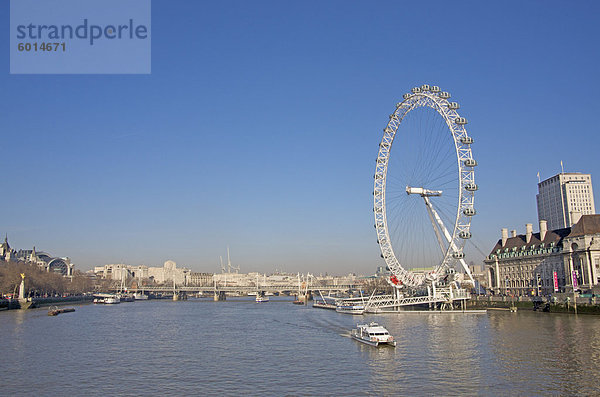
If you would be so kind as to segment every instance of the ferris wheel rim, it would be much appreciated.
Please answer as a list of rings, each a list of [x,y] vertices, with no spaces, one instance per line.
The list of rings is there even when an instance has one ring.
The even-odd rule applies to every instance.
[[[392,144],[399,127],[407,114],[418,108],[429,107],[433,109],[444,119],[448,133],[452,135],[458,168],[458,201],[456,211],[456,215],[447,249],[441,261],[430,275],[432,280],[436,278],[442,270],[449,267],[457,261],[461,261],[464,267],[463,250],[466,239],[471,238],[470,230],[471,218],[475,214],[474,205],[474,193],[477,188],[474,178],[474,167],[476,163],[473,157],[471,148],[472,140],[468,135],[465,126],[467,121],[458,114],[458,105],[454,102],[449,102],[450,94],[440,91],[438,87],[425,85],[420,88],[413,88],[412,92],[403,96],[404,100],[396,105],[396,109],[390,116],[390,120],[385,128],[377,157],[374,187],[374,202],[375,226],[377,233],[377,241],[381,250],[381,254],[392,274],[392,279],[409,286],[417,286],[423,284],[426,280],[424,275],[415,273],[404,268],[398,259],[391,243],[387,219],[386,199],[387,173]]]

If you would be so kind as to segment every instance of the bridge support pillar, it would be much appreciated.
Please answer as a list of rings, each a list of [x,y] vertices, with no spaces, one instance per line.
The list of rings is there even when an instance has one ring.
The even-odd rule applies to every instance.
[[[187,295],[185,292],[179,291],[181,292],[174,292],[173,299],[175,301],[183,300],[187,300]]]
[[[223,291],[215,291],[214,296],[214,301],[225,301],[226,299],[226,293]]]
[[[308,301],[308,295],[306,294],[300,294],[295,296],[297,301],[301,301],[304,305],[307,305]]]

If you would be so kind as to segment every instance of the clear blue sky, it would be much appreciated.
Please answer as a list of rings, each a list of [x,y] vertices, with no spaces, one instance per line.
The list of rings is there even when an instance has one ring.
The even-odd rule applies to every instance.
[[[214,1],[152,0],[152,75],[10,75],[8,51],[9,2],[0,3],[0,23],[6,36],[0,43],[0,104],[2,196],[0,230],[16,248],[36,247],[58,256],[69,256],[80,270],[115,262],[157,265],[170,258],[197,271],[218,271],[217,261],[230,245],[233,261],[245,271],[373,272],[381,261],[373,227],[372,206],[372,179],[381,131],[395,105],[411,87],[425,83],[439,85],[461,103],[461,115],[469,119],[468,132],[475,138],[474,153],[479,163],[476,178],[480,188],[476,198],[478,212],[472,228],[476,242],[487,253],[504,226],[523,232],[525,222],[537,223],[535,196],[538,170],[544,179],[560,171],[561,158],[567,171],[591,172],[598,191],[600,137],[597,114],[599,108],[599,1],[488,1],[363,1]]]

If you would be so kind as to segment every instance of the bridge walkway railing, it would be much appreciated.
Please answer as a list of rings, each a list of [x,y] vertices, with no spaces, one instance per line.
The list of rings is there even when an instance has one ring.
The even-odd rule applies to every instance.
[[[434,295],[429,295],[413,297],[407,297],[397,298],[392,295],[375,295],[368,297],[349,298],[342,301],[345,303],[361,303],[365,305],[366,311],[377,311],[377,309],[425,304],[436,303],[447,303],[459,300],[470,299],[470,295],[466,290],[443,288],[445,289],[438,289]]]

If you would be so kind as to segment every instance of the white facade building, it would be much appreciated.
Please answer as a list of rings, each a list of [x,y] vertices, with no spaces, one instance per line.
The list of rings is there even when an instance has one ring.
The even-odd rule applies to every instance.
[[[547,226],[549,230],[555,230],[570,227],[579,221],[581,215],[590,215],[595,214],[595,208],[591,178],[591,174],[573,173],[561,173],[538,183],[537,205],[539,221],[545,220],[548,222]]]
[[[177,285],[187,285],[191,270],[187,268],[178,268],[174,261],[169,260],[164,263],[163,267],[150,267],[141,265],[112,264],[94,267],[94,272],[97,276],[118,281],[126,281],[130,279],[138,280],[151,279],[155,282],[160,284],[167,283],[174,283]]]

